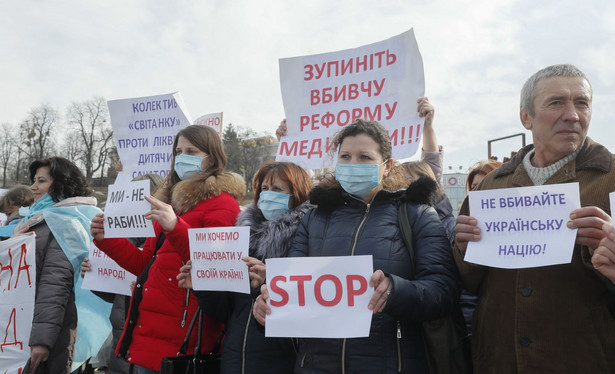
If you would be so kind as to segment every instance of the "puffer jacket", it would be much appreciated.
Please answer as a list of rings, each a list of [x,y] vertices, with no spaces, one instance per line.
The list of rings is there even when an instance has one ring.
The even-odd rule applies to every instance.
[[[258,374],[262,373],[281,374],[292,373],[296,357],[296,351],[292,340],[288,338],[277,338],[265,337],[263,329],[252,316],[253,299],[251,295],[238,293],[224,292],[207,292],[195,291],[200,303],[206,311],[213,305],[216,314],[220,314],[223,308],[227,308],[226,313],[229,315],[222,359],[222,374],[229,374],[239,373],[248,374]],[[236,226],[247,226],[251,228],[249,247],[249,255],[264,261],[269,258],[286,257],[296,230],[305,213],[314,207],[306,202],[276,220],[266,220],[258,209],[252,203],[238,215]],[[215,296],[222,300],[214,301]],[[252,293],[258,293],[257,289]]]
[[[37,373],[47,372],[52,374],[69,373],[73,358],[74,345],[77,333],[77,309],[75,304],[74,281],[74,270],[72,265],[51,231],[40,211],[22,224],[30,227],[29,232],[34,232],[36,236],[36,292],[33,319],[29,342],[30,346],[41,345],[49,347],[50,353],[46,364],[40,364]],[[54,205],[56,207],[79,205],[96,205],[96,199],[92,197],[75,197],[66,199]]]
[[[138,305],[132,300],[123,335],[116,349],[116,353],[126,358],[128,362],[153,370],[160,370],[160,364],[163,357],[176,355],[186,335],[188,326],[196,310],[198,302],[191,293],[188,297],[188,305],[186,305],[187,290],[178,287],[176,277],[180,268],[189,256],[189,249],[183,238],[189,228],[233,226],[239,211],[238,201],[245,196],[245,184],[242,178],[235,174],[227,173],[207,177],[204,172],[170,187],[164,186],[155,194],[164,199],[170,195],[172,204],[178,215],[178,221],[173,230],[165,233],[166,238],[156,254],[147,279],[143,284],[142,299]],[[146,239],[142,252],[126,239],[111,239],[95,240],[96,246],[112,258],[125,269],[138,276],[152,259],[158,238],[162,233],[162,229],[158,223],[154,222],[156,237]],[[223,325],[205,315],[203,320],[202,351],[207,352],[211,351],[223,329]],[[188,352],[193,351],[196,343],[196,328],[191,337]],[[139,313],[134,319],[129,317],[138,314],[132,312],[136,307]],[[173,240],[178,237],[182,239],[179,243]],[[134,325],[134,329],[128,329],[129,325]]]
[[[346,339],[299,339],[299,347],[295,373],[428,373],[428,369],[419,322],[439,318],[450,312],[456,302],[459,290],[459,279],[445,231],[435,210],[424,204],[433,203],[436,182],[424,176],[409,186],[407,190],[392,191],[380,190],[369,205],[345,192],[338,186],[316,187],[310,195],[310,201],[318,207],[306,214],[296,233],[289,256],[334,256],[373,255],[374,270],[380,269],[392,279],[393,288],[383,312],[373,315],[369,337]],[[399,204],[409,202],[408,215],[413,231],[413,241],[415,256],[415,270],[413,274],[408,251],[403,242],[397,216]]]

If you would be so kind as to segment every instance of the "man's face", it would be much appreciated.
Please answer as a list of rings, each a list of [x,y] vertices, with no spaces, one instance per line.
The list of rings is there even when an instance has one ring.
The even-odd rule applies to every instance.
[[[568,155],[572,153],[582,145],[586,137],[591,117],[591,103],[592,95],[589,83],[585,79],[578,77],[569,77],[553,76],[541,80],[537,83],[536,96],[534,102],[534,116],[521,110],[521,120],[525,128],[532,131],[533,139],[536,153],[531,163],[538,167],[544,167],[550,165]]]

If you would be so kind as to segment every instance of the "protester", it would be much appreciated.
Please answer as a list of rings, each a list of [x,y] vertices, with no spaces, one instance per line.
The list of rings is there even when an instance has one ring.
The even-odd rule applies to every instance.
[[[421,334],[420,321],[438,318],[450,312],[457,298],[459,285],[448,239],[435,211],[422,203],[433,202],[436,182],[427,178],[420,178],[406,190],[392,191],[382,189],[383,177],[390,172],[394,162],[391,156],[391,142],[385,128],[376,122],[359,120],[343,128],[336,138],[335,145],[338,154],[335,178],[324,180],[310,194],[310,201],[318,207],[307,213],[298,229],[289,253],[289,257],[373,255],[376,270],[369,281],[375,292],[368,305],[373,314],[369,338],[333,339],[322,338],[300,339],[295,373],[337,372],[356,373],[429,373]],[[412,224],[415,269],[413,273],[408,251],[403,242],[398,224],[397,212],[399,204],[408,203],[409,220]],[[254,317],[263,325],[270,310],[266,303],[268,292],[265,284],[254,306]]]
[[[470,215],[467,198],[463,205],[456,224],[455,255],[465,286],[479,296],[474,322],[473,356],[475,373],[615,373],[615,320],[609,312],[609,282],[597,271],[592,269],[590,255],[604,237],[603,224],[610,223],[608,194],[615,189],[615,172],[613,168],[613,155],[604,147],[586,136],[592,113],[592,87],[584,74],[573,65],[553,65],[540,70],[527,80],[521,92],[520,117],[524,127],[532,132],[534,144],[524,147],[509,161],[493,172],[488,174],[475,190],[480,190],[579,182],[581,208],[571,212],[567,228],[578,229],[571,263],[567,264],[513,270],[480,266],[462,261],[469,241],[481,241],[481,235],[476,219]]]
[[[23,217],[19,212],[20,207],[29,207],[34,201],[34,197],[32,191],[27,186],[21,185],[17,185],[8,190],[5,195],[0,198],[1,212],[7,216],[7,220],[2,228],[0,228],[0,237],[10,237],[13,233],[14,227]]]
[[[112,303],[111,314],[108,316],[112,326],[112,333],[110,337],[96,357],[89,361],[91,365],[98,368],[107,367],[106,374],[129,374],[129,364],[124,360],[115,355],[115,348],[118,344],[124,329],[125,321],[128,307],[130,304],[130,297],[121,294],[93,291],[94,294],[107,302]],[[156,174],[144,174],[133,179],[133,181],[150,180],[150,192],[154,193],[158,187],[163,182],[163,178]],[[81,277],[83,278],[86,272],[91,271],[91,265],[87,256],[82,263],[81,268]],[[146,238],[129,238],[128,240],[134,245],[139,248],[143,247]],[[116,171],[122,171],[122,164],[119,160],[116,164]]]
[[[492,171],[500,167],[503,164],[497,160],[489,159],[490,160],[480,161],[474,165],[468,174],[466,181],[466,189],[469,191],[476,189],[476,188],[484,178],[484,177]]]
[[[36,160],[29,166],[30,178],[33,183],[30,188],[34,197],[34,203],[25,214],[24,219],[15,226],[15,233],[33,232],[36,237],[36,293],[31,332],[29,342],[31,350],[30,367],[32,373],[70,373],[77,330],[77,308],[75,302],[75,291],[73,285],[76,266],[87,251],[90,239],[84,223],[93,217],[95,213],[100,212],[96,207],[96,199],[91,197],[92,191],[88,188],[84,174],[69,160],[59,157],[52,157],[48,159]],[[78,238],[84,238],[81,242]]]
[[[250,226],[249,257],[244,258],[250,269],[251,286],[256,293],[264,281],[263,263],[267,258],[286,257],[296,230],[305,213],[314,206],[306,202],[313,183],[307,172],[295,164],[286,162],[265,163],[255,175],[253,183],[254,201],[238,215],[236,226]],[[252,297],[247,294],[227,292],[212,292],[194,291],[201,305],[206,310],[214,308],[216,314],[229,314],[222,358],[222,373],[281,373],[292,373],[296,356],[295,348],[291,339],[285,338],[266,338],[262,329],[252,317]],[[184,287],[191,287],[190,278],[190,265],[184,265],[178,278]]]
[[[136,366],[138,373],[159,372],[162,358],[176,355],[187,332],[188,325],[197,308],[197,299],[187,291],[178,287],[175,277],[183,264],[181,254],[188,253],[188,248],[181,248],[174,244],[174,239],[186,234],[187,228],[234,226],[239,207],[237,201],[243,199],[245,192],[245,184],[240,176],[225,171],[226,159],[220,137],[213,129],[206,126],[193,125],[184,128],[177,133],[174,142],[171,169],[163,184],[156,192],[156,197],[151,196],[145,197],[152,205],[152,210],[144,216],[154,221],[156,237],[147,239],[142,251],[125,239],[104,239],[103,215],[99,215],[92,220],[91,229],[97,246],[125,269],[138,276],[150,265],[147,278],[140,277],[134,291],[123,335],[115,352]],[[223,328],[222,324],[206,316],[203,320],[202,350],[207,353],[213,348]],[[194,328],[189,351],[194,350],[197,332]],[[157,242],[162,243],[157,250]]]

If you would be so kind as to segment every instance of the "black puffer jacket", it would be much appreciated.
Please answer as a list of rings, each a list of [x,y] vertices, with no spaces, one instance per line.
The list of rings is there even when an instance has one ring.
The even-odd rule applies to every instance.
[[[44,220],[29,229],[36,234],[36,296],[32,326],[29,342],[29,346],[40,345],[49,347],[50,351],[47,363],[39,366],[37,373],[47,372],[57,374],[62,373],[69,374],[72,361],[73,349],[77,331],[77,314],[73,284],[74,270],[66,255],[52,234]]]
[[[348,339],[300,339],[295,373],[428,373],[419,322],[439,318],[450,312],[457,298],[459,290],[459,278],[445,231],[434,209],[424,204],[433,202],[436,182],[426,178],[420,178],[407,189],[394,192],[380,190],[370,205],[347,194],[336,185],[330,188],[316,187],[310,195],[310,201],[319,207],[306,214],[297,231],[289,256],[334,256],[373,255],[375,270],[379,269],[392,278],[393,288],[384,311],[373,316],[369,337]],[[397,217],[398,206],[405,201],[410,202],[408,212],[410,222],[412,226],[416,270],[413,275],[407,248],[403,243]]]
[[[224,292],[205,292],[195,291],[199,303],[210,316],[215,317],[220,315],[224,308],[229,308],[223,312],[229,315],[228,319],[223,319],[227,326],[222,357],[222,374],[258,374],[262,373],[277,374],[285,374],[292,373],[296,358],[296,351],[291,338],[277,338],[265,337],[263,329],[252,316],[253,298],[247,294]],[[265,220],[262,214],[254,205],[250,205],[238,215],[236,226],[250,226],[249,255],[264,261],[269,258],[286,257],[298,225],[303,217],[313,206],[306,202],[276,220]]]

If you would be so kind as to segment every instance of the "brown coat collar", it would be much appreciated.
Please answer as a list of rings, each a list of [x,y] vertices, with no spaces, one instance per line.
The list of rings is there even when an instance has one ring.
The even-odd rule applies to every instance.
[[[246,192],[246,186],[243,178],[238,174],[229,172],[225,172],[216,176],[212,175],[208,176],[204,173],[200,173],[194,177],[181,181],[170,188],[165,184],[156,193],[156,197],[166,202],[170,201],[176,211],[180,214],[184,213],[192,208],[205,199],[218,195],[223,192],[227,192],[240,202],[244,199]]]
[[[589,168],[597,169],[603,172],[607,172],[611,169],[612,155],[605,147],[600,144],[593,141],[590,137],[587,137],[580,151],[575,160],[575,169],[578,170]],[[530,144],[521,149],[513,158],[495,171],[496,175],[495,176],[496,178],[513,173],[522,161],[526,154],[534,148],[534,144]]]

